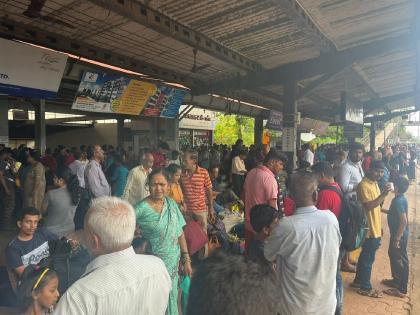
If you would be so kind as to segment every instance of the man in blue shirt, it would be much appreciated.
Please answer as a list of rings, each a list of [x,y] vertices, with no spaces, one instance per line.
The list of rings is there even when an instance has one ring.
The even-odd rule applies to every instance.
[[[382,281],[382,283],[393,288],[383,291],[387,294],[398,297],[405,297],[407,293],[407,288],[409,272],[409,262],[407,252],[407,246],[409,230],[408,229],[408,203],[404,194],[407,190],[409,186],[409,182],[404,176],[398,176],[394,181],[395,191],[395,196],[391,203],[389,211],[384,210],[384,212],[388,214],[387,219],[390,232],[390,242],[388,251],[393,279],[387,279]]]

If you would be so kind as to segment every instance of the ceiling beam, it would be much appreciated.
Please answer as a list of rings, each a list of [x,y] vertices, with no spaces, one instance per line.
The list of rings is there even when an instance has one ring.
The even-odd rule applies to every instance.
[[[168,16],[137,1],[133,0],[88,0],[91,2],[108,11],[108,10],[151,29],[161,34],[177,40],[193,48],[195,48],[213,57],[250,72],[255,72],[261,70],[262,66],[258,63],[242,54],[225,46],[219,42],[187,26],[182,24]]]
[[[408,92],[389,96],[383,97],[378,98],[367,101],[363,104],[365,114],[369,114],[378,109],[390,103],[396,102],[412,97],[414,97],[419,94],[414,91],[410,92]]]
[[[193,91],[194,94],[214,93],[223,93],[226,89],[249,88],[275,84],[282,84],[289,80],[299,81],[308,78],[331,72],[336,72],[352,64],[357,61],[376,56],[386,53],[403,50],[413,46],[414,42],[411,34],[388,38],[379,40],[353,47],[337,52],[332,52],[321,54],[321,56],[303,61],[296,62],[261,71],[256,73],[217,82],[201,87]]]
[[[2,17],[0,20],[0,37],[19,40],[75,55],[125,69],[153,77],[181,84],[191,87],[199,84],[200,82],[183,74],[148,63],[141,60],[130,57],[82,42],[77,39],[73,39],[60,35],[29,25],[25,25]]]
[[[340,71],[327,73],[323,75],[319,78],[313,81],[307,85],[303,87],[303,85],[300,89],[297,94],[297,99],[301,99],[300,98],[305,96],[311,92],[316,88],[335,75],[342,70],[342,68]]]
[[[377,94],[368,82],[368,80],[367,76],[364,71],[359,65],[355,63],[355,64],[352,65],[351,69],[354,76],[360,83],[364,85],[371,99],[375,99],[380,97],[378,93]]]
[[[314,45],[322,51],[326,52],[331,51],[336,51],[337,49],[335,45],[322,31],[312,18],[307,12],[301,5],[298,1],[294,0],[281,0],[277,2],[281,7],[287,11],[287,16],[294,21],[298,28],[306,34],[310,38]]]

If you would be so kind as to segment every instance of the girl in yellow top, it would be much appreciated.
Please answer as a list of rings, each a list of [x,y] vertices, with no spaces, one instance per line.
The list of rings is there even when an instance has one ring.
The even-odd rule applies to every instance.
[[[179,165],[175,164],[170,164],[166,169],[167,172],[169,176],[170,181],[169,190],[169,197],[173,199],[178,205],[182,213],[185,213],[186,209],[183,195],[180,183],[179,182],[181,174],[181,168]]]

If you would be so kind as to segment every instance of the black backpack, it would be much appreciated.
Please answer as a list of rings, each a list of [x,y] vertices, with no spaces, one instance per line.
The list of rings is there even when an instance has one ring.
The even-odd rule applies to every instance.
[[[361,247],[366,237],[368,230],[368,225],[366,215],[362,205],[356,198],[355,196],[344,196],[340,190],[333,186],[324,186],[319,188],[322,190],[328,190],[336,192],[341,197],[342,204],[340,216],[338,220],[342,239],[341,247],[347,251],[352,251]]]
[[[50,257],[44,258],[42,262],[50,267],[57,273],[59,280],[59,291],[61,295],[76,281],[81,277],[91,259],[86,249],[80,246],[77,250],[73,250],[68,240],[63,237],[62,239],[48,241],[49,245]]]

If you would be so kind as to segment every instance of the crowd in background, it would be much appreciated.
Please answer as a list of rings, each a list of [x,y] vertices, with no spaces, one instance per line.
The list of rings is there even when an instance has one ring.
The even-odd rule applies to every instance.
[[[231,147],[224,145],[202,146],[180,152],[171,149],[166,142],[161,142],[154,148],[144,148],[137,152],[107,145],[93,145],[67,148],[63,146],[47,150],[42,157],[37,151],[22,146],[16,149],[0,148],[1,230],[19,231],[6,250],[6,261],[12,287],[25,314],[42,314],[49,311],[63,293],[54,314],[130,314],[134,312],[146,314],[342,314],[343,288],[340,270],[356,273],[353,285],[361,295],[379,299],[383,294],[371,286],[370,278],[376,252],[381,242],[381,211],[387,213],[391,238],[389,249],[392,278],[383,280],[391,288],[384,293],[401,297],[407,295],[408,261],[406,250],[408,234],[407,201],[404,194],[415,177],[419,146],[387,145],[365,154],[363,145],[321,145],[314,149],[306,143],[298,153],[297,166],[293,165],[287,155],[267,145],[246,147],[240,139]],[[72,251],[84,251],[89,258],[76,278],[65,286],[59,273],[45,259],[54,256],[53,244],[59,243],[64,236]],[[356,223],[355,214],[363,216],[363,239],[357,245],[352,238],[358,231],[349,231],[348,225]],[[222,221],[234,214],[244,220],[227,229]],[[389,210],[381,208],[385,199],[392,191],[395,195]],[[351,261],[350,251],[362,247],[358,261]]]

